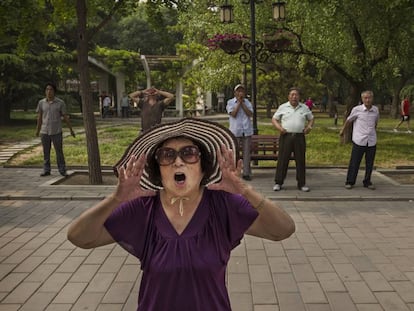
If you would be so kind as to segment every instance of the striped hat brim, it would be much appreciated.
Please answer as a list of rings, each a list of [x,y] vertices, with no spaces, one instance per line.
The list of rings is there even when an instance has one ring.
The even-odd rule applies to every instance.
[[[126,167],[126,165],[132,155],[138,157],[145,153],[148,160],[154,153],[156,148],[163,142],[168,139],[178,137],[184,137],[194,141],[204,146],[213,162],[213,169],[210,176],[204,176],[207,181],[206,185],[215,183],[221,181],[221,171],[217,159],[217,152],[221,152],[221,145],[225,145],[228,148],[233,150],[234,161],[236,161],[236,156],[238,153],[238,145],[236,139],[230,130],[216,122],[194,118],[184,118],[179,121],[160,124],[139,135],[127,149],[122,157],[113,168],[116,175],[119,168]],[[159,190],[163,188],[155,183],[145,167],[140,183],[143,188],[151,190]]]

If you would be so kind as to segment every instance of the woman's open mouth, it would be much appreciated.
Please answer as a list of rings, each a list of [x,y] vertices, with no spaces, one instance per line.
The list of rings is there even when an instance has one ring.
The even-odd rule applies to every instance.
[[[184,173],[175,173],[174,178],[175,182],[179,184],[183,184],[185,181],[186,177]]]

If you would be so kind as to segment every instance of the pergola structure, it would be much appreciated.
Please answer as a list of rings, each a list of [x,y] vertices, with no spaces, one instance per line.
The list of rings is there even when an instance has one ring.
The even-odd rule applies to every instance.
[[[152,87],[151,78],[151,70],[155,70],[159,71],[166,70],[169,68],[165,64],[180,60],[178,56],[171,56],[149,55],[141,55],[141,61],[143,66],[146,73],[147,81],[147,88]],[[176,105],[176,109],[180,117],[183,117],[184,112],[183,103],[183,87],[182,80],[181,78],[177,80],[176,89],[176,99],[175,101]]]
[[[113,72],[103,63],[92,57],[88,57],[90,64],[99,69],[103,74],[100,76],[99,83],[101,90],[108,90],[108,75],[114,76],[116,81],[116,95],[114,101],[118,117],[121,113],[120,101],[125,91],[125,75],[121,72]],[[146,74],[146,88],[152,87],[151,78],[151,71],[165,71],[170,68],[169,64],[172,62],[181,60],[178,56],[152,55],[141,55],[141,65]],[[176,83],[175,102],[175,109],[179,117],[184,117],[183,94],[183,83],[181,78],[179,78]],[[211,108],[211,95],[209,92],[206,99],[206,106]],[[183,75],[187,68],[182,68]]]

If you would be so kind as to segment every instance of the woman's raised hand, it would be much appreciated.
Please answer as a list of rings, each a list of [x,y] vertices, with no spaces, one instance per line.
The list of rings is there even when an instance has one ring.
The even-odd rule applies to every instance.
[[[153,196],[157,193],[155,191],[143,189],[140,184],[141,177],[146,163],[146,155],[142,155],[138,158],[134,157],[136,156],[131,156],[125,168],[124,167],[118,168],[118,182],[116,190],[114,194],[117,200],[124,202],[131,200],[138,197],[147,196]]]
[[[236,163],[234,160],[234,152],[232,149],[228,149],[225,145],[221,145],[221,154],[219,151],[217,154],[217,160],[219,164],[222,174],[222,178],[220,182],[213,184],[209,185],[207,189],[214,190],[222,190],[226,191],[230,193],[243,193],[247,186],[240,177],[242,168],[243,166],[241,158]]]

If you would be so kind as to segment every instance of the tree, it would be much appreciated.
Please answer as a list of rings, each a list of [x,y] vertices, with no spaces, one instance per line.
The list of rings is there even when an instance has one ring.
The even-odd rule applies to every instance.
[[[87,29],[87,9],[85,0],[77,0],[76,5],[76,11],[78,19],[78,43],[77,47],[78,59],[78,67],[82,98],[82,107],[85,130],[87,145],[89,176],[89,184],[102,184],[102,178],[100,157],[98,141],[95,120],[92,105],[92,96],[90,90],[89,65],[88,58],[88,51],[89,35]]]
[[[34,94],[43,94],[43,85],[48,81],[57,81],[57,71],[51,68],[62,68],[62,64],[66,63],[74,58],[70,54],[52,44],[48,41],[51,31],[47,24],[51,21],[52,10],[47,2],[31,1],[3,1],[0,7],[0,13],[2,17],[2,21],[0,28],[0,124],[8,124],[10,121],[10,112],[13,104],[24,102],[24,107],[27,107],[31,97],[35,98]],[[34,100],[32,105],[36,104]]]
[[[304,1],[292,0],[289,4],[292,9],[292,15],[293,21],[289,23],[289,27],[295,31],[298,35],[299,42],[296,50],[290,52],[310,55],[325,62],[335,70],[349,82],[351,86],[350,95],[347,101],[347,111],[358,103],[361,91],[365,89],[377,90],[376,73],[378,68],[389,61],[392,49],[402,45],[407,47],[411,42],[402,42],[396,38],[402,34],[413,29],[408,21],[414,19],[411,1],[401,0],[388,1],[376,0],[356,1],[350,0]],[[403,60],[406,64],[408,58]]]
[[[124,0],[119,0],[114,2],[106,1],[106,6],[89,6],[90,11],[96,11],[100,13],[101,19],[96,23],[92,22],[88,24],[88,16],[92,17],[96,15],[88,13],[87,1],[83,0],[76,0],[76,10],[78,30],[77,44],[78,70],[80,74],[83,113],[88,152],[89,180],[90,184],[102,184],[102,179],[99,150],[95,121],[92,106],[92,96],[90,90],[88,54],[89,48],[93,35],[97,34],[105,25],[107,25],[116,12],[122,8],[124,4]],[[86,26],[89,24],[92,26]]]
[[[90,38],[94,34],[107,24],[114,12],[123,4],[123,0],[119,0],[109,7],[110,8],[108,12],[103,13],[104,17],[97,25],[88,29],[87,24],[88,17],[87,12],[88,12],[86,0],[76,0],[76,10],[78,30],[77,44],[78,70],[80,75],[80,79],[82,102],[82,107],[85,130],[87,145],[88,157],[89,179],[90,184],[102,184],[102,176],[98,141],[95,120],[92,105],[92,95],[90,89],[89,67],[88,54]]]
[[[391,66],[398,75],[388,75],[386,79],[396,82],[401,79],[397,85],[403,86],[411,72],[402,74],[404,68],[412,67],[413,28],[411,22],[414,18],[413,7],[413,2],[409,0],[367,0],[363,1],[349,0],[290,0],[287,4],[288,18],[283,27],[292,32],[296,37],[295,43],[289,48],[279,50],[280,54],[306,55],[328,66],[334,70],[348,82],[349,88],[345,100],[348,112],[358,103],[361,91],[365,89],[371,89],[377,94],[380,87],[378,77],[381,67],[390,65],[391,56],[398,50],[407,52],[394,54],[398,56],[398,65]],[[194,3],[190,14],[186,12],[180,15],[180,24],[185,32],[185,37],[203,44],[208,36],[218,32],[249,33],[249,15],[248,8],[237,1],[232,3],[234,7],[234,16],[237,16],[237,23],[225,26],[218,23],[217,8],[206,10],[206,2],[200,1],[199,5]],[[204,63],[204,71],[196,74],[208,77],[211,85],[217,84],[217,77],[222,80],[227,77],[226,81],[231,81],[235,75],[237,65],[221,53],[211,53],[205,52],[200,55]],[[266,31],[270,23],[269,11],[270,1],[263,1],[262,5],[257,5],[256,24],[257,36]],[[217,66],[224,61],[228,66]],[[223,58],[220,63],[218,57]]]

